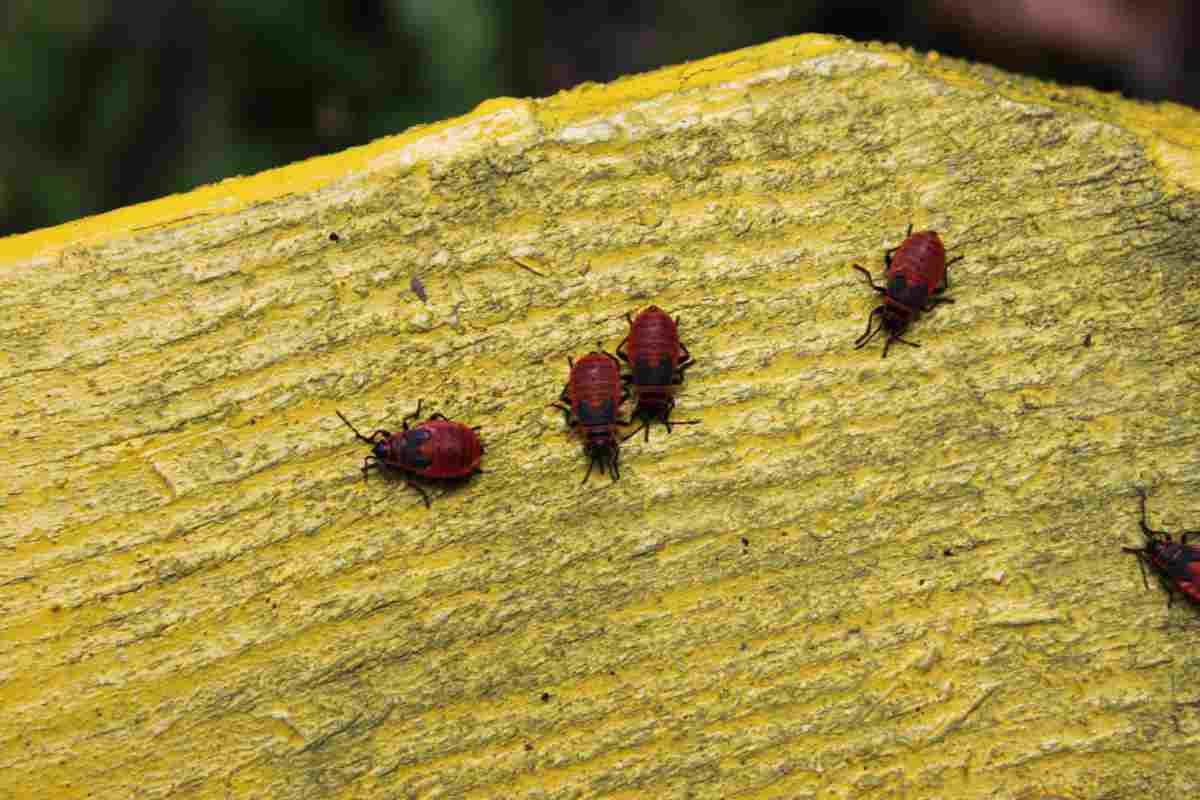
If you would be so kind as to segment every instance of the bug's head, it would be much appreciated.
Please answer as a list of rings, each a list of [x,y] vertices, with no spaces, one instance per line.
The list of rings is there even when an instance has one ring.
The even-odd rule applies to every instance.
[[[907,328],[913,317],[913,312],[905,306],[890,302],[886,302],[874,308],[868,319],[867,330],[856,340],[855,349],[860,349],[873,339],[877,333],[885,332],[887,336],[882,357],[886,356],[892,342],[900,342],[913,347],[919,347],[914,343],[900,337]]]
[[[886,303],[881,306],[880,323],[882,330],[886,331],[890,338],[897,338],[906,330],[912,319],[913,315],[909,307],[896,303]]]
[[[372,447],[372,454],[381,461],[386,462],[390,462],[393,458],[393,449],[391,439],[383,439],[375,442]]]
[[[589,435],[585,448],[589,461],[588,469],[583,480],[586,483],[594,466],[599,466],[600,473],[609,472],[614,481],[619,479],[619,454],[618,443],[614,436],[611,432],[598,432],[597,435]]]

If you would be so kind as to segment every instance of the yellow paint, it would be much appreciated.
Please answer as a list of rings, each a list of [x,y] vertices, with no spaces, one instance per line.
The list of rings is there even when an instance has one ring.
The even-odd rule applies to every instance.
[[[1138,542],[1136,485],[1150,487],[1152,520],[1173,530],[1199,526],[1193,314],[1199,300],[1196,112],[1030,81],[932,54],[802,36],[539,100],[494,99],[468,115],[329,156],[0,242],[1,380],[0,548],[0,796],[25,797],[730,797],[785,798],[1185,796],[1197,757],[1195,615],[1148,590],[1121,545]],[[621,481],[583,477],[582,444],[551,408],[567,376],[565,356],[620,342],[628,313],[653,302],[676,315],[696,361],[678,397],[679,428],[623,444]],[[359,473],[366,450],[333,414],[339,409],[364,430],[397,427],[417,403],[483,428],[486,472],[453,492],[436,487],[432,511],[399,482]],[[921,348],[852,347],[877,299],[849,265],[879,270],[907,224],[938,229],[955,255],[951,304],[923,317],[907,334]]]

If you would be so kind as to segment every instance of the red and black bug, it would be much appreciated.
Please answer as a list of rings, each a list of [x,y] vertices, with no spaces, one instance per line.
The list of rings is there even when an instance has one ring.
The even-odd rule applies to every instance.
[[[1141,529],[1147,540],[1146,545],[1140,548],[1123,547],[1124,551],[1135,555],[1141,564],[1151,567],[1168,592],[1168,606],[1173,600],[1175,590],[1181,593],[1186,599],[1200,607],[1200,546],[1188,544],[1189,536],[1200,536],[1200,530],[1181,532],[1179,542],[1173,541],[1170,533],[1149,529],[1146,513],[1146,492],[1139,487],[1137,491],[1141,500]],[[1145,583],[1145,573],[1143,569],[1143,578]]]
[[[630,325],[629,335],[617,346],[616,354],[630,365],[632,371],[622,379],[632,383],[636,406],[630,418],[643,420],[642,428],[634,431],[626,440],[645,428],[648,442],[650,422],[657,419],[663,422],[670,434],[672,424],[670,414],[675,405],[674,388],[682,383],[685,370],[695,362],[678,337],[678,321],[653,304],[635,317],[626,315]],[[675,424],[697,424],[699,420],[675,421]]]
[[[870,313],[866,330],[856,341],[855,350],[863,347],[881,330],[888,332],[883,354],[885,358],[892,341],[898,341],[917,348],[918,344],[902,339],[901,335],[921,311],[929,311],[941,303],[954,303],[952,299],[939,296],[949,285],[948,265],[962,257],[946,262],[944,246],[938,234],[932,230],[913,233],[910,223],[904,241],[897,247],[884,251],[886,287],[876,285],[868,271],[857,264],[852,266],[863,273],[872,289],[884,296],[884,302]],[[872,329],[875,317],[879,317],[881,323]]]
[[[425,421],[411,427],[409,423],[419,417],[422,403],[419,399],[416,411],[402,419],[403,431],[395,434],[379,428],[368,437],[361,434],[339,411],[335,412],[359,439],[372,446],[372,455],[365,457],[362,469],[365,481],[371,469],[391,470],[431,479],[461,479],[482,471],[479,466],[484,449],[478,433],[480,426],[472,427],[448,419],[440,413],[433,414]],[[405,485],[419,491],[428,509],[431,502],[426,491],[405,475]]]
[[[564,412],[568,424],[578,427],[585,440],[585,451],[590,459],[583,483],[587,482],[594,465],[599,464],[602,473],[607,469],[614,480],[619,479],[619,452],[616,431],[616,425],[628,425],[629,421],[618,419],[619,406],[629,397],[629,389],[622,384],[618,359],[602,349],[587,354],[577,362],[567,358],[570,369],[569,379],[558,400],[567,405],[550,404]]]

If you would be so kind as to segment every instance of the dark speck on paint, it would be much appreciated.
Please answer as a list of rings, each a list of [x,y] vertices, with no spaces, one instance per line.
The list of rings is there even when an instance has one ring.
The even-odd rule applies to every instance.
[[[418,277],[414,275],[410,281],[410,287],[414,294],[424,302],[428,302],[428,296],[424,286]]]

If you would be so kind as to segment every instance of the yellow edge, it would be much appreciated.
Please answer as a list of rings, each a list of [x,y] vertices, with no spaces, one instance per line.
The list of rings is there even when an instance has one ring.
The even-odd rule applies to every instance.
[[[235,177],[189,191],[24,234],[0,238],[0,263],[23,262],[67,245],[77,245],[151,227],[162,227],[230,213],[283,196],[320,189],[357,172],[368,172],[376,158],[453,129],[480,122],[502,111],[527,108],[530,101],[512,98],[497,98],[485,101],[467,115],[421,126],[331,155],[317,157],[246,177]],[[1017,101],[1032,102],[1078,113],[1082,111],[1129,130],[1147,141],[1149,150],[1171,182],[1200,191],[1200,132],[1195,111],[1173,103],[1132,103],[1118,96],[1080,87],[1062,88],[1050,83],[1023,78],[997,85],[972,74],[972,65],[930,53],[923,56],[891,45],[871,44],[869,49],[904,55],[919,67],[963,88],[998,93]],[[839,50],[865,47],[849,40],[823,35],[802,35],[602,84],[586,83],[535,103],[539,123],[552,129],[662,95],[739,80],[762,71]],[[1031,85],[1043,90],[1035,95],[1026,90]]]

